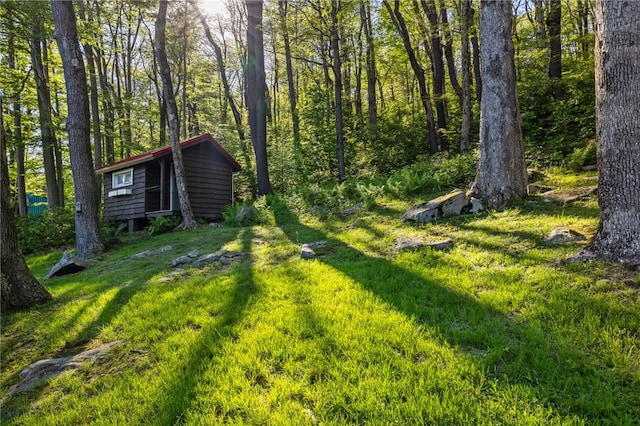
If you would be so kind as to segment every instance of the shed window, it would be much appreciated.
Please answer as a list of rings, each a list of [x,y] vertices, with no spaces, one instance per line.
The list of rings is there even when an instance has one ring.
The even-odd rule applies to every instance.
[[[118,188],[133,185],[133,168],[132,168],[121,171],[115,172],[112,175],[112,188]]]

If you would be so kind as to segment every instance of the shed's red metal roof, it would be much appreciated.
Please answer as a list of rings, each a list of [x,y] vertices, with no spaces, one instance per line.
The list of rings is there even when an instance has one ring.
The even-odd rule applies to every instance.
[[[96,173],[101,173],[110,172],[146,162],[167,155],[171,154],[171,146],[165,146],[127,158],[103,167],[96,170]],[[208,142],[231,164],[233,171],[240,171],[241,167],[237,162],[211,135],[207,133],[189,139],[181,142],[180,145],[182,149],[201,143]]]

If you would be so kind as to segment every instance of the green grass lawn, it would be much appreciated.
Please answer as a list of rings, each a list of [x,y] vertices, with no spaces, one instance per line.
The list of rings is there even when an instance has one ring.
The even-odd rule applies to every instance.
[[[371,424],[378,425],[401,424],[640,424],[640,279],[637,273],[605,263],[572,264],[556,262],[577,253],[584,243],[550,246],[541,241],[550,230],[563,224],[590,237],[595,233],[599,216],[595,197],[565,206],[546,203],[536,197],[503,212],[460,216],[421,226],[397,220],[410,204],[390,199],[347,219],[278,214],[271,226],[203,228],[157,236],[128,236],[96,265],[78,274],[51,279],[45,283],[54,296],[53,302],[2,319],[1,395],[19,380],[19,371],[37,360],[68,355],[115,340],[122,341],[104,360],[49,380],[32,391],[2,400],[2,424],[31,425],[114,424]],[[163,283],[160,278],[172,270],[171,259],[197,248],[204,254],[224,248],[249,252],[243,260],[227,265],[212,264]],[[426,239],[453,238],[455,246],[444,253],[426,249],[395,255],[392,247],[399,236],[420,236]],[[36,276],[42,278],[61,255],[57,252],[28,259]],[[301,243],[327,240],[320,258],[308,261],[299,258]],[[126,260],[132,254],[170,244],[174,250],[146,259]]]

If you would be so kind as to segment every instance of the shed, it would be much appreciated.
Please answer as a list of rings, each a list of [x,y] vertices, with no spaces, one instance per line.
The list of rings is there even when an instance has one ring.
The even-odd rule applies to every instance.
[[[127,220],[129,232],[135,231],[144,227],[150,218],[165,216],[177,216],[181,215],[175,180],[171,147],[167,146],[127,158],[96,170],[96,173],[103,175],[104,200],[104,216],[118,220]],[[219,218],[224,207],[233,202],[233,174],[241,169],[235,159],[208,133],[180,142],[186,178],[186,185],[192,209],[196,218],[211,219]]]

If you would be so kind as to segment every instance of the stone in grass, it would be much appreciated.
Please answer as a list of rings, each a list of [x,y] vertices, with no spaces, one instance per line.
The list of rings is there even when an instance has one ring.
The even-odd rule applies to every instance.
[[[200,254],[198,249],[192,251],[185,256],[180,256],[177,258],[173,259],[172,264],[172,266],[176,267],[177,266],[190,263],[193,259],[198,257]]]
[[[587,240],[585,236],[575,231],[571,230],[567,227],[558,227],[551,231],[542,241],[546,244],[562,244],[577,241],[582,241]]]
[[[402,237],[397,239],[394,251],[396,254],[402,251],[411,251],[426,247],[436,250],[445,250],[451,248],[453,245],[453,240],[449,239],[444,240],[435,242],[426,242],[421,238],[416,238]]]
[[[69,274],[77,273],[98,262],[94,260],[84,259],[79,258],[72,254],[65,251],[60,261],[55,264],[44,278],[45,280],[55,276],[61,276]]]
[[[460,215],[463,208],[468,205],[469,199],[463,191],[459,190],[455,190],[450,193],[427,202],[414,206],[405,213],[400,220],[405,221],[413,221],[421,223],[427,223],[439,218],[449,216]]]
[[[40,360],[28,366],[20,373],[21,381],[8,389],[5,398],[33,389],[36,385],[44,380],[58,376],[64,371],[77,369],[91,362],[94,362],[108,354],[113,347],[121,343],[120,341],[113,341],[92,349],[87,350],[73,356],[66,357]]]
[[[222,256],[226,253],[226,250],[219,250],[214,253],[206,254],[200,257],[196,260],[193,262],[192,266],[198,268],[215,261],[219,261]]]
[[[470,203],[471,208],[469,209],[469,213],[477,213],[484,210],[485,209],[480,199],[474,197],[470,197]]]
[[[162,247],[155,249],[147,250],[133,255],[127,258],[131,260],[144,258],[152,256],[166,252],[171,250],[174,248],[173,247],[169,245],[167,246]]]
[[[566,203],[575,201],[589,196],[597,191],[597,186],[591,186],[589,187],[585,187],[569,189],[557,189],[550,191],[542,193],[541,196],[544,201],[551,202],[555,202]]]
[[[303,244],[301,248],[301,252],[300,257],[307,260],[313,259],[317,257],[315,250],[325,247],[328,241],[319,241],[308,243]]]
[[[171,281],[185,272],[186,272],[185,269],[180,268],[176,268],[176,269],[166,274],[166,275],[159,279],[160,282],[167,282]]]

